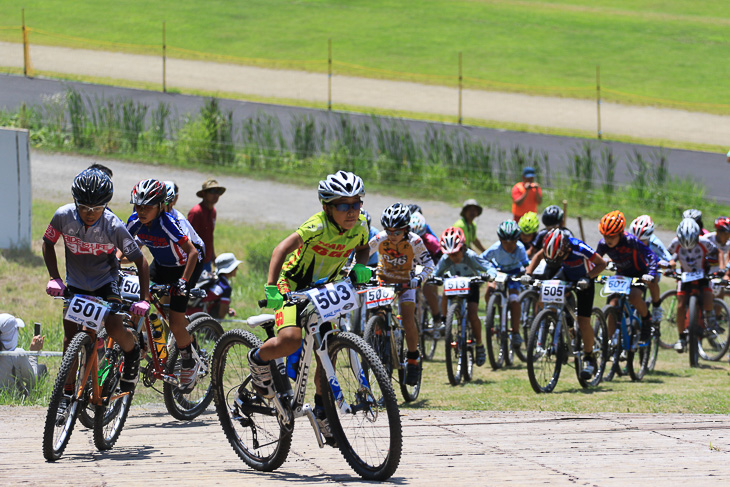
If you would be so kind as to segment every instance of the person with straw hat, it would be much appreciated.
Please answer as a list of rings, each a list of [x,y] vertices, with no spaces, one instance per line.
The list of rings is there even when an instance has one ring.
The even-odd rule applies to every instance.
[[[201,190],[195,194],[203,200],[193,207],[188,214],[188,220],[197,233],[202,239],[205,246],[205,254],[203,260],[203,271],[212,272],[212,263],[216,257],[214,242],[214,231],[217,214],[215,206],[219,198],[227,189],[222,186],[214,179],[209,179],[203,183]]]
[[[455,222],[453,227],[461,228],[465,234],[466,240],[465,244],[467,248],[472,247],[479,252],[483,252],[486,250],[477,237],[477,228],[474,222],[475,219],[482,214],[483,208],[479,205],[475,199],[468,199],[463,203],[460,215],[460,219]]]

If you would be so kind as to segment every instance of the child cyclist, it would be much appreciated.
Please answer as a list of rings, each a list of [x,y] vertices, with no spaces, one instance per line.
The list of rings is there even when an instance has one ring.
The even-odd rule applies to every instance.
[[[551,264],[561,266],[554,278],[576,283],[577,309],[578,322],[583,340],[584,354],[584,363],[580,378],[587,380],[591,378],[595,372],[597,367],[596,361],[593,355],[594,339],[594,332],[591,326],[591,313],[593,308],[594,294],[594,280],[606,267],[606,262],[591,248],[579,239],[570,236],[566,230],[554,229],[546,234],[543,244],[543,248],[537,253],[535,258],[526,271],[528,278],[543,258]],[[524,282],[529,283],[531,279],[525,278]]]
[[[521,231],[520,236],[520,241],[524,245],[528,258],[532,258],[538,250],[535,244],[536,237],[539,227],[539,222],[536,213],[531,211],[524,214],[519,220],[518,225]]]
[[[164,211],[164,206],[167,195],[165,184],[155,179],[141,180],[132,190],[130,203],[134,205],[134,211],[127,221],[127,229],[142,244],[147,246],[154,259],[150,267],[150,276],[152,281],[158,284],[171,284],[170,311],[170,328],[174,336],[180,353],[181,363],[179,392],[185,394],[191,392],[195,385],[201,364],[192,355],[192,339],[186,328],[188,324],[185,315],[190,290],[195,286],[203,268],[201,255],[192,242],[186,235],[177,219],[171,214]]]
[[[495,265],[497,269],[510,275],[516,275],[530,264],[523,244],[519,240],[521,231],[517,223],[513,220],[507,220],[500,224],[497,231],[498,241],[481,254],[481,258]],[[519,328],[521,312],[518,296],[520,288],[520,281],[510,281],[506,283],[509,295],[508,295],[511,316],[512,344],[517,347],[523,343]],[[496,283],[491,282],[487,286],[484,301],[488,303],[492,293],[496,288]],[[479,357],[481,355],[477,352],[477,365],[481,365]]]
[[[295,231],[276,246],[272,253],[267,283],[265,289],[268,308],[276,309],[277,336],[266,341],[261,347],[250,351],[248,357],[252,381],[259,393],[265,397],[273,397],[274,393],[271,370],[273,360],[290,355],[302,345],[302,330],[299,315],[305,306],[283,306],[283,293],[311,287],[315,283],[336,281],[351,252],[355,252],[355,263],[351,275],[355,283],[367,283],[373,274],[366,265],[369,255],[367,221],[360,211],[365,190],[361,178],[350,172],[338,171],[319,183],[318,194],[323,210],[312,216]],[[332,445],[332,437],[324,411],[320,381],[315,379],[315,414],[320,428],[328,443]],[[314,377],[319,377],[319,358]],[[293,255],[286,260],[288,254]]]
[[[131,306],[132,315],[144,316],[149,310],[149,273],[147,263],[138,246],[119,218],[106,207],[113,195],[113,185],[107,174],[97,169],[86,169],[76,176],[71,187],[74,203],[62,206],[55,213],[44,235],[42,248],[44,260],[51,277],[45,291],[52,296],[64,296],[66,288],[70,293],[97,296],[111,303],[122,304],[118,286],[119,264],[114,252],[118,250],[138,266],[140,286],[140,300]],[[131,332],[124,328],[121,315],[112,312],[104,325],[108,333],[122,348],[125,359],[120,388],[125,392],[132,391],[138,376],[139,348]],[[66,285],[59,275],[55,245],[60,237],[64,239],[66,262]],[[64,352],[78,329],[76,323],[64,319]],[[66,384],[66,394],[73,393],[73,384]]]
[[[422,239],[424,244],[430,255],[432,262],[437,263],[443,254],[438,238],[429,232],[425,217],[419,212],[412,212],[410,223],[411,232],[415,233]],[[443,317],[440,310],[437,286],[424,283],[422,288],[424,297],[425,297],[430,308],[434,324],[439,324],[443,322]],[[416,205],[409,205],[411,208]]]
[[[676,258],[669,262],[670,269],[675,269],[676,261],[680,262],[682,272],[696,272],[701,271],[705,273],[705,278],[698,281],[703,293],[703,310],[709,324],[713,327],[715,320],[715,313],[713,307],[713,295],[707,275],[712,265],[717,264],[717,249],[707,237],[700,236],[702,230],[693,218],[684,218],[677,228],[676,236],[669,245],[669,250]],[[687,341],[686,319],[688,298],[685,285],[679,280],[677,290],[677,313],[676,318],[678,331],[680,335],[673,348],[680,353],[684,351]]]
[[[487,273],[491,281],[497,276],[497,271],[491,263],[483,259],[474,251],[466,247],[466,239],[462,229],[458,227],[450,227],[443,232],[440,239],[440,243],[444,254],[437,264],[434,273],[434,277],[442,277],[447,271],[452,276],[472,277]],[[467,297],[467,318],[471,325],[473,335],[477,345],[476,364],[481,367],[486,361],[486,351],[482,342],[481,324],[478,316],[479,290],[478,284],[470,282],[470,288]],[[444,306],[446,301],[444,298]]]
[[[608,255],[616,266],[616,274],[629,277],[640,278],[644,281],[649,289],[653,305],[654,321],[658,327],[661,317],[661,310],[659,306],[658,265],[658,257],[634,235],[625,233],[625,218],[622,212],[615,210],[603,216],[599,224],[599,230],[603,237],[599,242],[596,251],[600,256]],[[639,288],[633,287],[630,293],[629,300],[642,318],[640,343],[645,343],[650,339],[652,318]],[[613,334],[616,324],[609,320],[608,325],[609,337]]]
[[[420,357],[418,349],[418,331],[415,321],[415,305],[416,289],[433,273],[434,265],[429,253],[421,238],[410,230],[411,212],[409,207],[400,203],[395,203],[384,210],[381,216],[381,224],[384,229],[369,241],[370,252],[378,252],[380,256],[378,267],[378,275],[385,283],[400,284],[406,289],[399,295],[399,307],[407,345],[405,379],[405,383],[412,386],[418,383],[421,374]],[[415,273],[415,265],[420,265],[424,268],[419,274]]]

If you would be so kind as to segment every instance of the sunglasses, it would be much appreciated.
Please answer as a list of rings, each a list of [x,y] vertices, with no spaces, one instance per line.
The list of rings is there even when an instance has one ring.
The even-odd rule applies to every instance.
[[[334,207],[337,211],[344,212],[351,210],[358,211],[363,207],[362,201],[349,204],[345,203],[335,204],[331,204],[328,206]]]
[[[391,230],[387,229],[385,230],[387,234],[387,235],[394,236],[400,236],[402,235],[407,231],[402,229],[400,230]]]
[[[79,210],[84,212],[87,213],[93,213],[91,214],[99,213],[103,212],[106,207],[105,205],[91,207],[77,203],[77,206]]]

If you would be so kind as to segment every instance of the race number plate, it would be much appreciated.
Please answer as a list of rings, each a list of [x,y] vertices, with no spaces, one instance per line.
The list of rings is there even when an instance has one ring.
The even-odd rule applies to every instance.
[[[468,278],[460,277],[453,277],[445,280],[444,283],[444,295],[448,296],[463,295],[468,294],[469,290],[469,285],[470,281]]]
[[[627,295],[630,294],[631,288],[632,278],[624,276],[609,276],[606,281],[604,287],[604,294],[623,294]]]
[[[123,279],[120,292],[122,297],[126,299],[135,300],[139,300],[139,293],[140,289],[139,280],[138,276],[132,275],[125,275]]]
[[[564,304],[566,292],[566,285],[563,281],[557,280],[549,280],[542,283],[541,291],[542,301],[546,303]]]
[[[350,281],[347,279],[342,281],[327,284],[323,287],[316,288],[306,291],[307,296],[310,298],[321,321],[327,321],[347,313],[358,306],[357,299],[357,294]]]
[[[104,305],[96,301],[91,297],[76,295],[71,300],[65,319],[69,320],[94,330],[98,330],[105,320],[110,310]]]
[[[505,273],[501,272],[497,272],[497,275],[495,279],[495,282],[500,283],[505,283],[507,279],[508,275]]]
[[[703,271],[697,271],[695,272],[683,272],[681,276],[681,281],[684,283],[696,281],[705,278],[705,275]]]
[[[389,305],[392,301],[395,295],[395,290],[391,287],[377,287],[366,290],[365,305],[367,309],[376,308]]]

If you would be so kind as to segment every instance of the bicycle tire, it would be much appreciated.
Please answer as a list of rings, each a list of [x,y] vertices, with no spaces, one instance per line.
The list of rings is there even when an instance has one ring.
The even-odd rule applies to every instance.
[[[192,420],[201,414],[210,404],[213,398],[212,386],[210,376],[212,352],[216,342],[223,334],[223,329],[220,323],[206,314],[190,323],[186,328],[193,340],[193,344],[202,363],[195,386],[192,391],[182,395],[178,389],[171,384],[164,382],[163,387],[163,394],[166,407],[169,413],[178,420]],[[179,351],[173,340],[166,365],[167,374],[174,374],[179,377],[182,361],[179,357]]]
[[[196,320],[202,317],[208,317],[212,318],[212,317],[209,313],[205,312],[197,312],[186,316],[188,323],[191,323]]]
[[[676,289],[671,289],[663,293],[660,298],[660,305],[663,315],[660,324],[660,329],[659,346],[663,349],[672,350],[679,337],[679,333],[677,327],[676,315],[677,305]]]
[[[292,438],[291,433],[281,425],[277,419],[272,400],[262,398],[251,385],[248,361],[248,352],[263,343],[250,332],[238,329],[234,329],[223,334],[216,344],[212,359],[211,379],[217,416],[228,442],[241,460],[255,470],[269,472],[278,469],[286,459],[290,450]],[[247,405],[272,409],[270,414],[244,410]],[[258,442],[261,436],[271,441],[263,443]]]
[[[627,351],[627,371],[632,381],[641,381],[645,375],[648,369],[648,364],[650,352],[649,345],[643,346],[639,346],[641,324],[637,325],[635,321],[631,319],[631,349]]]
[[[525,346],[524,356],[523,361],[526,361],[526,349],[529,338],[530,329],[535,317],[537,313],[537,307],[539,300],[539,294],[533,289],[526,289],[519,294],[518,299],[520,303],[521,314],[520,323]]]
[[[103,451],[111,449],[118,439],[126,421],[132,401],[134,389],[130,393],[110,401],[106,406],[102,405],[95,406],[94,423],[94,443],[98,450]],[[124,365],[124,356],[120,346],[116,343],[110,358],[111,371],[101,386],[102,398],[121,393],[119,386],[121,377],[120,371]]]
[[[87,333],[79,332],[72,339],[63,357],[53,388],[50,399],[44,427],[43,442],[43,454],[47,461],[52,462],[58,460],[62,455],[70,439],[79,411],[80,402],[76,398],[76,394],[85,378],[89,355],[92,349],[91,344],[91,338]],[[58,411],[61,400],[65,394],[64,392],[67,379],[72,373],[75,377],[74,386],[74,393],[69,399],[68,405],[65,410],[61,419],[58,415]]]
[[[407,348],[403,334],[400,334],[397,342],[397,356],[399,361],[398,378],[401,392],[406,402],[413,402],[418,398],[420,391],[422,380],[422,370],[418,377],[418,382],[414,385],[407,385],[405,382],[405,370],[407,358],[406,357]],[[422,367],[422,362],[419,362],[419,367]]]
[[[582,379],[580,374],[583,368],[583,340],[580,331],[576,337],[575,344],[575,361],[575,369],[577,378],[580,385],[584,389],[598,386],[602,380],[604,370],[606,365],[607,339],[607,326],[602,311],[598,308],[593,308],[591,315],[591,321],[594,332],[594,345],[592,350],[596,363],[596,369],[591,380]]]
[[[656,335],[652,335],[649,347],[649,355],[647,363],[647,371],[652,373],[655,369],[658,357],[658,353],[660,346],[659,339]]]
[[[623,376],[627,373],[622,366],[621,363],[626,361],[625,357],[622,359],[622,340],[620,330],[620,319],[618,309],[610,305],[606,305],[601,309],[608,327],[609,319],[613,318],[615,328],[613,334],[608,337],[606,360],[611,360],[611,364],[610,369],[606,363],[606,370],[604,373],[603,381],[610,382],[617,376]]]
[[[470,381],[473,377],[473,370],[475,359],[475,350],[476,344],[473,338],[471,324],[467,322],[465,331],[466,342],[462,348],[462,356],[461,360],[463,381]]]
[[[690,367],[699,367],[699,352],[700,330],[699,319],[700,308],[698,296],[690,294],[688,302],[688,317],[689,321],[688,330],[688,347]]]
[[[709,330],[708,335],[702,338],[700,342],[699,355],[703,360],[712,361],[720,361],[727,352],[730,345],[730,338],[727,333],[730,333],[730,308],[724,300],[716,298],[712,301],[715,309],[716,328],[713,330]],[[720,311],[718,314],[718,307]]]
[[[460,303],[458,301],[451,304],[448,309],[445,324],[446,324],[445,343],[445,361],[447,374],[450,384],[456,386],[462,381],[462,347],[460,341],[460,332],[462,319]]]
[[[495,293],[490,298],[487,305],[487,313],[485,319],[485,338],[489,363],[493,370],[500,370],[505,364],[505,356],[503,348],[501,329],[501,298],[499,294]]]
[[[433,337],[433,330],[436,325],[433,321],[433,318],[429,307],[427,303],[424,302],[420,320],[418,320],[419,335],[422,358],[428,361],[433,360],[438,344],[438,340]]]
[[[390,332],[385,316],[381,313],[376,313],[370,318],[366,324],[365,331],[362,337],[368,345],[373,349],[383,365],[388,377],[392,379],[393,367],[393,358],[391,354],[391,349]]]
[[[556,348],[554,344],[557,327],[557,313],[551,309],[543,309],[535,318],[530,331],[527,350],[527,371],[531,386],[536,393],[548,393],[553,391],[558,382],[563,361],[564,345],[562,334],[558,339]]]
[[[79,413],[77,419],[84,427],[92,431],[94,427],[94,422],[95,406],[88,401],[88,397],[91,389],[91,382],[89,379],[85,392],[84,397],[80,400],[79,407]]]
[[[383,367],[375,353],[362,339],[350,333],[345,332],[330,336],[328,343],[328,352],[335,370],[339,388],[345,401],[352,407],[352,413],[344,413],[339,409],[323,368],[319,376],[326,415],[333,435],[344,458],[354,471],[364,479],[382,481],[391,477],[398,467],[402,451],[402,431],[398,406],[393,389]],[[365,374],[369,393],[363,391],[360,384],[359,368]]]

